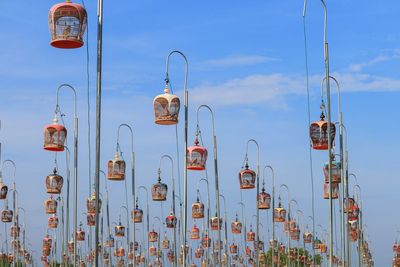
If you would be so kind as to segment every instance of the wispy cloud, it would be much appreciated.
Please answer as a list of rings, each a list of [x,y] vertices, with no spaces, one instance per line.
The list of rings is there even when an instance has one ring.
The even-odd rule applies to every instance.
[[[351,64],[349,67],[349,71],[354,72],[360,72],[364,70],[365,68],[373,66],[377,64],[393,60],[400,59],[400,50],[397,49],[392,51],[391,52],[389,55],[380,55],[373,58],[368,61],[359,63]]]
[[[230,56],[222,58],[215,59],[211,59],[207,60],[202,63],[203,66],[212,67],[229,67],[246,66],[255,65],[271,61],[277,60],[277,59],[270,57],[259,55],[233,55],[235,56]]]

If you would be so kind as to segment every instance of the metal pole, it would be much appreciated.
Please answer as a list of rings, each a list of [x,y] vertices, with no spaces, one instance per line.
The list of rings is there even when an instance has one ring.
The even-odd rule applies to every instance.
[[[76,266],[76,238],[75,234],[77,229],[77,203],[78,199],[77,194],[78,170],[78,128],[77,105],[77,96],[76,91],[71,85],[67,84],[63,84],[58,87],[57,91],[56,106],[56,110],[59,109],[59,95],[60,89],[66,87],[72,90],[74,98],[74,209],[73,215],[74,219],[74,249],[73,254],[74,262],[74,266]]]
[[[208,180],[207,178],[203,178],[198,181],[197,188],[199,190],[201,181],[205,181],[207,185],[207,236],[210,237],[210,201],[209,185]],[[209,246],[207,246],[206,251],[207,264],[206,264],[208,267],[209,251]]]
[[[172,206],[174,215],[176,218],[176,213],[175,194],[175,187],[174,170],[174,166],[172,157],[168,155],[163,155],[160,159],[159,172],[161,172],[161,163],[163,158],[167,158],[170,160],[171,164],[171,169],[172,187]],[[176,224],[173,231],[174,249],[174,256],[175,254],[174,261],[174,266],[177,266],[177,255],[176,240],[177,242],[176,235]]]
[[[101,106],[102,84],[102,38],[103,16],[103,0],[98,0],[98,11],[97,15],[98,19],[97,42],[97,82],[96,105],[96,146],[95,169],[95,181],[96,203],[95,226],[95,243],[98,244],[99,236],[99,200],[100,180],[99,175],[100,169],[100,159],[101,139],[100,141],[101,133]],[[99,258],[98,252],[98,248],[95,251],[95,267],[98,267]]]
[[[133,210],[135,207],[135,157],[133,141],[133,131],[131,127],[129,125],[125,124],[120,124],[118,128],[117,135],[117,148],[118,150],[119,142],[119,136],[121,127],[127,127],[131,135],[131,167],[132,187],[132,204]],[[135,256],[135,231],[133,230],[133,253]],[[128,253],[129,251],[129,224],[128,225],[127,231],[128,247]],[[136,259],[134,255],[133,260],[133,267],[137,266],[136,265]],[[135,222],[133,219],[133,228],[134,230],[135,228]],[[128,219],[128,224],[129,222],[129,220]]]
[[[188,82],[188,61],[185,55],[181,52],[177,50],[173,50],[168,56],[166,62],[166,81],[168,84],[169,80],[168,72],[169,62],[170,56],[175,53],[180,54],[184,58],[186,65],[185,79],[184,90],[184,111],[185,115],[184,136],[184,192],[184,212],[183,235],[183,239],[184,243],[183,246],[186,247],[187,229],[187,154],[188,132],[188,90],[187,86]],[[186,267],[186,251],[184,248],[183,256],[183,267]]]
[[[228,258],[227,261],[227,265],[230,266],[229,258],[228,253],[228,234],[227,217],[227,210],[226,201],[225,197],[221,194],[219,196],[223,198],[224,204],[224,213],[225,229],[225,254]]]
[[[108,229],[107,234],[108,232],[108,238],[111,238],[111,230],[110,223],[109,206],[109,195],[107,183],[107,180],[105,172],[101,170],[99,170],[99,173],[102,173],[105,181],[106,199],[106,204],[107,222],[107,227]],[[109,255],[111,266],[112,264],[112,259],[111,246],[109,249]]]
[[[65,254],[67,258],[66,259],[66,266],[68,266],[69,260],[68,242],[69,236],[69,226],[70,228],[69,221],[70,212],[69,214],[70,194],[70,151],[68,147],[66,146],[63,147],[66,149],[66,162],[67,182],[67,189],[66,208],[66,217],[65,234],[65,238],[64,243],[65,241],[66,254]]]
[[[275,222],[273,214],[274,214],[275,204],[275,174],[274,169],[269,165],[264,166],[263,175],[265,178],[265,172],[266,168],[269,168],[271,170],[272,176],[272,241],[273,247],[271,253],[272,251],[272,267],[274,267],[275,263],[274,262],[275,238]],[[279,252],[278,253],[279,255]]]
[[[146,187],[140,185],[139,190],[141,189],[145,190],[146,194],[146,218],[147,230],[147,234],[150,232],[149,229],[149,219],[150,215],[149,204],[149,200],[148,191]],[[147,235],[147,256],[146,258],[147,262],[149,258],[149,240]],[[144,240],[143,241],[144,243]]]
[[[243,252],[245,256],[246,250],[246,222],[245,218],[244,213],[245,204],[242,202],[237,203],[240,205],[241,205],[242,217],[244,231],[243,232]]]
[[[288,208],[288,212],[287,216],[288,220],[287,223],[289,224],[290,221],[291,209],[290,201],[291,202],[288,186],[286,184],[282,184],[280,187],[280,188],[284,187],[286,189],[287,193]],[[288,265],[289,267],[291,266],[290,261],[290,247],[291,243],[290,236],[290,225],[289,225],[288,234],[287,233],[288,241],[288,255],[287,260],[288,258]]]
[[[259,208],[259,202],[258,198],[259,194],[259,176],[260,172],[259,157],[259,151],[260,151],[258,143],[253,139],[251,139],[247,141],[246,148],[246,157],[247,159],[248,150],[248,146],[250,142],[252,142],[256,145],[257,149],[257,178],[256,176],[257,184],[257,189],[256,195],[257,199],[256,204],[256,213],[257,217],[256,222],[256,241],[257,245],[255,246],[256,256],[256,267],[260,266],[259,265],[259,261],[258,257],[259,251]]]

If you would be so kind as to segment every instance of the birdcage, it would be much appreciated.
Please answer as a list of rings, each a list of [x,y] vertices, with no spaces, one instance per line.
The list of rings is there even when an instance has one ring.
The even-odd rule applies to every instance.
[[[240,171],[239,173],[239,177],[240,189],[251,189],[255,188],[256,177],[256,173],[253,170],[249,169],[249,166],[247,162],[246,163],[245,168]]]
[[[53,47],[65,49],[69,49],[82,47],[84,43],[83,38],[87,25],[87,13],[85,9],[82,5],[76,3],[72,3],[70,0],[66,0],[66,2],[57,4],[52,7],[49,12],[48,21],[50,31],[51,39],[50,43]]]
[[[190,231],[190,239],[192,240],[196,240],[200,239],[200,231],[199,229],[195,224]]]
[[[95,218],[95,214],[89,213],[88,213],[86,217],[87,217],[87,226],[92,227],[90,226],[95,226],[96,223]]]
[[[107,179],[110,180],[119,181],[123,181],[125,178],[125,174],[126,164],[124,160],[119,158],[119,154],[117,149],[114,159],[108,161],[108,168]]]
[[[167,236],[164,236],[164,239],[162,240],[161,247],[163,249],[169,249],[170,245],[170,241],[168,240]]]
[[[312,233],[311,233],[307,231],[303,234],[303,239],[305,244],[310,244],[312,241],[313,236]]]
[[[222,228],[222,218],[219,218],[218,220],[217,214],[215,217],[211,217],[210,220],[211,231],[212,230],[217,230]]]
[[[157,254],[157,248],[153,245],[149,247],[149,255],[152,256],[156,256]]]
[[[106,247],[110,247],[108,248],[114,247],[115,241],[115,240],[111,235],[107,238],[106,243]]]
[[[196,202],[192,204],[192,218],[195,219],[200,219],[204,218],[204,204],[201,202],[200,201],[198,197],[196,201]]]
[[[63,177],[57,174],[57,170],[58,169],[54,168],[53,173],[47,176],[46,179],[46,192],[50,194],[60,194],[63,186]]]
[[[334,160],[334,156],[331,163],[331,172],[332,182],[335,183],[341,183],[341,163]],[[325,178],[325,182],[329,182],[329,162],[328,162],[324,164],[324,168],[323,169]]]
[[[171,211],[169,216],[167,216],[166,221],[166,227],[169,228],[175,228],[177,223],[177,219],[175,215],[174,215],[172,211]]]
[[[313,149],[318,150],[327,150],[328,148],[328,124],[329,123],[324,120],[325,116],[323,112],[320,117],[321,119],[320,121],[314,122],[310,125],[310,136],[312,144]],[[331,122],[330,126],[331,138],[331,144],[332,146],[335,138],[336,129],[335,124]]]
[[[271,195],[264,191],[266,190],[265,189],[263,185],[262,191],[259,194],[257,198],[258,204],[258,208],[261,210],[270,209],[271,205]]]
[[[124,237],[125,235],[125,228],[121,223],[120,221],[119,224],[114,227],[115,232],[115,236],[118,237]]]
[[[205,170],[206,166],[206,162],[208,153],[206,148],[199,145],[199,142],[197,137],[197,135],[193,146],[187,148],[187,169],[190,170]]]
[[[180,107],[180,101],[178,96],[169,93],[168,85],[166,85],[164,90],[164,94],[161,94],[155,97],[153,101],[153,105],[155,118],[155,123],[161,125],[173,125],[178,123],[178,119]]]
[[[204,254],[204,250],[201,246],[197,248],[196,247],[195,253],[195,257],[196,259],[200,259]]]
[[[139,208],[138,204],[136,204],[136,208],[131,212],[131,216],[133,219],[135,223],[142,223],[143,217],[143,210]]]
[[[54,213],[52,216],[48,218],[48,228],[53,228],[53,229],[57,228],[59,220],[57,216]]]
[[[12,225],[10,228],[10,236],[13,238],[18,238],[19,236],[20,231],[20,227],[16,225]]]
[[[159,175],[158,180],[158,182],[152,185],[151,192],[153,201],[164,201],[167,199],[168,185],[161,182],[161,178]]]
[[[282,208],[281,202],[279,198],[278,208],[274,208],[274,222],[285,222],[286,220],[286,209]]]
[[[206,234],[204,234],[202,238],[202,243],[201,243],[204,248],[209,248],[211,245],[211,241],[210,237]]]
[[[56,200],[53,199],[53,196],[49,196],[51,197],[44,202],[44,203],[46,214],[55,214],[57,212],[57,208],[58,204]]]
[[[241,222],[238,219],[237,214],[236,217],[235,221],[231,223],[231,230],[232,234],[241,234],[242,230],[242,226],[243,226]]]
[[[85,239],[85,231],[80,227],[76,232],[76,240],[79,241],[84,241]]]
[[[338,199],[339,188],[339,184],[333,183],[331,183],[332,187],[332,199]],[[323,198],[325,199],[329,199],[330,197],[329,187],[329,183],[324,183],[324,189]]]
[[[167,257],[169,262],[171,263],[174,262],[175,259],[174,252],[173,250],[169,250],[167,253]]]
[[[96,192],[94,191],[91,196],[88,197],[86,202],[87,208],[87,213],[95,215],[96,211]],[[99,205],[98,209],[101,214],[102,203],[101,199],[99,199]]]
[[[1,216],[1,221],[5,223],[7,223],[12,222],[13,216],[13,211],[8,209],[8,207],[6,207],[3,211],[2,209]]]
[[[148,233],[148,241],[151,242],[157,242],[158,240],[158,234],[154,229]]]
[[[45,126],[44,131],[44,149],[46,150],[53,151],[57,152],[64,151],[64,146],[67,135],[67,131],[65,127],[62,125],[58,124],[58,119],[57,114],[54,119],[52,124]]]
[[[255,241],[255,232],[253,232],[252,227],[251,225],[250,228],[249,232],[247,232],[246,236],[246,240],[250,242]]]
[[[7,198],[8,188],[1,180],[0,182],[0,200],[5,199]]]

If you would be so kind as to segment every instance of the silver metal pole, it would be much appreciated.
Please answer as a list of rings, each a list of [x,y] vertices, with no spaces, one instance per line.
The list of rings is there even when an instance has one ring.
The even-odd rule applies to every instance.
[[[227,217],[227,210],[226,201],[225,197],[221,194],[219,196],[223,198],[224,204],[224,214],[225,228],[224,226],[225,234],[225,253],[228,258],[227,261],[227,266],[230,266],[230,263],[228,253],[228,234]]]
[[[120,129],[123,127],[129,128],[128,129],[131,135],[131,168],[132,186],[132,190],[131,188],[132,194],[132,204],[133,210],[135,207],[135,158],[134,147],[133,143],[134,141],[132,128],[129,125],[125,124],[120,124],[118,128],[117,135],[117,148],[118,150],[119,143]],[[135,235],[135,231],[133,230],[133,234],[132,232],[133,238],[133,253],[135,256],[135,239],[136,241]],[[128,253],[130,249],[129,246],[129,224],[127,226],[128,228],[127,227]],[[133,267],[137,266],[136,265],[136,259],[134,255],[133,260]],[[135,222],[133,219],[133,228],[134,230],[135,228]],[[129,223],[129,219],[128,218],[128,223]]]
[[[284,187],[286,189],[287,193],[288,208],[287,221],[288,219],[287,223],[291,222],[290,221],[291,211],[291,204],[290,206],[291,200],[288,186],[286,184],[282,184],[280,187],[280,188]],[[291,243],[290,236],[290,225],[287,227],[289,227],[287,236],[288,238],[288,258],[287,256],[288,262],[288,266],[291,267],[290,260],[290,247]]]
[[[274,255],[275,245],[274,247],[275,241],[275,222],[274,218],[275,200],[275,174],[274,169],[269,165],[264,166],[263,175],[265,178],[265,172],[266,168],[269,168],[271,170],[272,176],[272,233],[273,247],[271,253],[272,251],[272,267],[274,267],[275,263],[274,262]],[[278,253],[279,255],[279,250]]]
[[[163,158],[166,158],[170,160],[171,164],[172,191],[172,206],[174,215],[176,218],[176,213],[175,194],[175,187],[174,170],[174,166],[172,157],[168,155],[163,155],[160,159],[159,172],[161,172],[161,163]],[[177,266],[177,255],[176,240],[177,242],[176,235],[176,224],[173,230],[174,250],[174,256],[175,254],[174,261],[174,267]]]
[[[147,233],[151,232],[150,231],[149,224],[150,213],[149,206],[149,196],[147,188],[143,186],[141,186],[140,185],[139,190],[141,189],[145,190],[146,194],[146,219]],[[147,235],[147,254],[146,261],[148,261],[149,259],[149,240]],[[144,262],[146,263],[148,262]],[[144,243],[144,240],[143,241]]]
[[[102,84],[102,39],[103,17],[103,0],[98,0],[98,11],[97,15],[98,19],[97,40],[97,82],[96,105],[96,146],[95,169],[95,181],[96,203],[95,226],[95,244],[98,244],[99,238],[99,201],[100,179],[100,161],[101,139],[100,141],[101,133],[101,106]],[[99,254],[97,248],[95,251],[95,267],[98,267],[99,259]]]
[[[170,56],[175,53],[180,54],[184,58],[186,65],[185,79],[184,90],[184,111],[185,115],[184,136],[184,191],[184,212],[183,235],[183,240],[184,242],[183,247],[186,248],[187,238],[187,154],[188,132],[188,90],[187,86],[188,82],[188,61],[185,55],[181,52],[177,50],[173,50],[168,56],[166,62],[166,81],[169,81],[168,71],[169,63]],[[183,267],[186,267],[186,251],[184,248],[183,259]]]
[[[210,196],[209,187],[209,183],[207,178],[203,178],[198,181],[197,188],[199,190],[201,181],[205,181],[207,185],[207,236],[210,237]],[[209,254],[209,246],[207,246],[206,251],[206,255],[207,261],[206,265],[208,266]]]

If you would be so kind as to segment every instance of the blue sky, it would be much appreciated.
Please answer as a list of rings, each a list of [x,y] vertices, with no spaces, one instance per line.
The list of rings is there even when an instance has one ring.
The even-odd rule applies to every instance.
[[[291,196],[299,201],[299,208],[307,215],[311,214],[309,161],[308,156],[308,127],[302,11],[302,1],[203,1],[196,3],[189,1],[152,1],[138,3],[104,1],[104,43],[102,165],[105,170],[107,160],[113,157],[116,138],[116,128],[121,123],[133,124],[137,159],[137,184],[148,186],[155,182],[160,155],[169,154],[176,158],[175,127],[160,127],[153,124],[152,97],[162,92],[164,84],[165,58],[170,50],[179,49],[189,58],[189,143],[194,137],[196,108],[201,104],[208,104],[214,109],[217,133],[221,190],[229,202],[228,212],[232,217],[239,208],[239,188],[237,177],[243,159],[246,140],[252,137],[259,142],[261,149],[261,165],[270,164],[275,168],[277,185],[284,183],[289,185]],[[397,118],[400,81],[397,75],[400,55],[398,24],[400,3],[396,1],[338,1],[329,1],[328,41],[330,45],[331,73],[341,82],[344,123],[348,130],[350,171],[356,174],[362,189],[365,218],[377,266],[388,266],[392,257],[391,246],[398,228],[396,167],[399,163],[397,152],[399,148]],[[57,87],[64,82],[72,85],[78,90],[78,114],[80,121],[79,192],[81,208],[88,193],[88,165],[86,85],[86,49],[65,51],[52,48],[49,44],[47,12],[56,1],[37,1],[34,5],[18,1],[3,1],[0,5],[2,11],[0,18],[2,40],[0,48],[0,117],[2,124],[0,139],[3,145],[3,159],[12,158],[17,164],[17,186],[20,193],[20,203],[27,209],[28,238],[37,250],[47,222],[42,203],[46,199],[44,178],[51,171],[53,156],[42,150],[42,127],[52,121]],[[318,120],[320,98],[319,85],[324,73],[323,56],[323,15],[320,1],[308,1],[307,24],[312,120]],[[91,122],[94,133],[96,25],[96,1],[86,1],[89,18],[90,84]],[[327,227],[328,203],[322,199],[322,165],[326,159],[325,153],[313,152],[316,193],[317,221]],[[181,58],[172,57],[169,75],[177,94],[182,96],[184,68]],[[72,99],[69,93],[63,91],[61,105],[66,117],[66,125],[72,135]],[[112,183],[110,187],[114,221],[119,215],[118,207],[125,199],[118,193],[123,184]],[[212,145],[209,116],[204,113],[201,117],[201,126],[206,146],[211,150]],[[189,173],[190,191],[189,202],[194,201],[196,183],[205,173]],[[254,192],[243,192],[244,201],[251,204],[254,199]],[[123,133],[123,151],[128,155],[129,145],[127,135]],[[333,115],[336,120],[336,94],[333,94]],[[250,160],[254,169],[255,154],[251,149]],[[10,171],[5,169],[5,180],[10,183]],[[248,221],[255,211],[248,208]],[[61,172],[65,174],[65,166],[60,162]],[[212,168],[209,181],[213,184]]]

